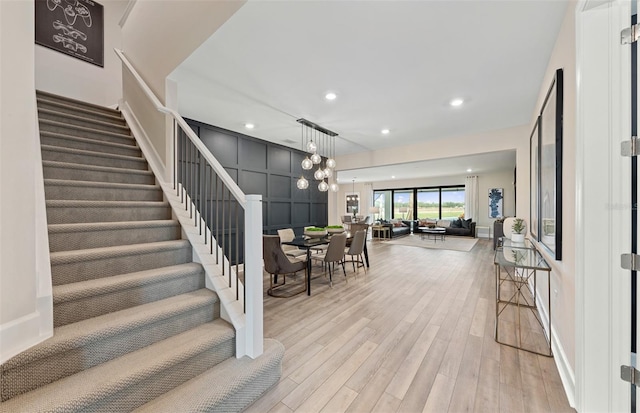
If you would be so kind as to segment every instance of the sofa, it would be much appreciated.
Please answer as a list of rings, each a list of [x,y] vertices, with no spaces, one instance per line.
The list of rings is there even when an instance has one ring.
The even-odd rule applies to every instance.
[[[466,220],[462,219],[458,219],[454,220],[419,220],[414,222],[414,233],[421,233],[420,227],[432,226],[433,227],[441,227],[445,228],[445,235],[466,236],[475,238],[476,230],[476,223],[469,219]]]
[[[388,233],[389,238],[392,238],[411,234],[412,222],[413,221],[392,220],[389,222],[382,222],[379,224],[386,227],[390,229]],[[373,231],[377,231],[374,228]]]

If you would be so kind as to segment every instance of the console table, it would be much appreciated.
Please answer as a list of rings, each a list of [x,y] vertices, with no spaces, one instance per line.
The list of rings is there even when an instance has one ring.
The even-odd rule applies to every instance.
[[[550,272],[551,268],[533,245],[527,240],[523,243],[512,243],[509,239],[501,238],[495,253],[494,261],[496,272],[496,303],[495,340],[499,343],[540,355],[553,357],[551,335],[546,333],[537,304],[538,295],[537,293],[538,275],[546,274],[547,295],[546,299],[549,321],[549,332],[551,332]]]
[[[374,233],[376,233],[378,239],[385,238],[385,239],[390,238],[390,228],[386,226],[382,225],[374,225],[370,228],[372,228],[372,238]]]

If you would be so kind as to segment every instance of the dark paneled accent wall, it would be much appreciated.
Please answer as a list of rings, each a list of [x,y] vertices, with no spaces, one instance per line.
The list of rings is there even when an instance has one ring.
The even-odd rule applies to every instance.
[[[267,234],[275,234],[278,229],[292,227],[297,234],[302,234],[303,228],[310,225],[326,226],[328,219],[328,194],[319,191],[309,171],[305,175],[310,182],[309,188],[305,190],[298,190],[295,183],[302,173],[301,162],[305,156],[304,152],[196,121],[187,119],[188,124],[246,194],[261,194],[263,201],[263,231]]]

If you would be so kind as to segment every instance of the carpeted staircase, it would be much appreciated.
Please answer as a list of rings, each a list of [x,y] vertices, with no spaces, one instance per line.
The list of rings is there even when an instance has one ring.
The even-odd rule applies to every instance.
[[[235,332],[232,326],[220,318],[220,306],[216,293],[205,288],[205,274],[201,265],[193,262],[190,243],[181,238],[181,226],[172,217],[172,211],[121,115],[118,111],[38,92],[38,103],[52,273],[54,309],[54,337],[12,358],[1,366],[1,411],[14,412],[129,411],[168,412],[241,411],[279,380],[284,349],[276,340],[265,340],[265,353],[257,359],[235,358]]]

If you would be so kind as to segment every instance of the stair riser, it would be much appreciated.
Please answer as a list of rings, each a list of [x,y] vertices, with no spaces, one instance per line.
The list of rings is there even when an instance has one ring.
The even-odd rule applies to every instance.
[[[44,166],[43,167],[44,179],[58,179],[103,182],[116,183],[143,184],[154,184],[155,180],[154,176],[150,174],[132,174],[125,172],[97,171],[72,168],[67,168],[59,166]]]
[[[140,254],[135,254],[127,256],[109,257],[78,262],[58,264],[52,262],[51,268],[53,285],[60,285],[117,275],[146,270],[187,263],[192,261],[192,254],[190,246],[173,250],[164,250]]]
[[[54,327],[57,327],[80,321],[112,312],[121,310],[156,301],[176,295],[191,292],[205,287],[204,272],[194,273],[151,284],[147,284],[121,291],[95,296],[86,297],[78,300],[66,302],[54,305]]]
[[[64,103],[53,102],[49,100],[38,99],[38,109],[46,109],[68,114],[79,116],[104,122],[111,122],[124,126],[126,122],[119,114],[111,112],[109,113],[88,107],[86,108],[82,108]],[[115,116],[119,116],[119,118],[115,118]]]
[[[51,102],[58,102],[64,105],[76,107],[80,109],[87,109],[92,111],[99,112],[114,116],[119,116],[120,112],[114,109],[106,107],[93,105],[82,102],[72,100],[59,96],[38,92],[37,97],[39,102],[45,100]]]
[[[159,189],[151,189],[151,190],[135,188],[111,188],[95,187],[93,188],[84,186],[80,187],[65,185],[45,185],[45,195],[47,200],[93,200],[116,201],[163,201],[163,192]]]
[[[180,239],[181,235],[181,230],[179,226],[172,226],[168,227],[161,227],[145,228],[141,230],[119,229],[100,231],[75,232],[63,233],[49,233],[49,244],[51,252],[68,251],[82,249],[86,249],[124,245],[130,245],[144,243],[174,240]]]
[[[59,353],[13,369],[3,371],[2,390],[2,398],[6,400],[15,396],[121,356],[183,332],[219,317],[219,307],[217,303],[211,304],[168,319],[159,321],[148,325],[140,325],[125,332],[108,337],[100,338],[79,348]],[[234,340],[230,340],[231,344],[226,341],[219,346],[224,354],[228,353],[227,347],[235,347]]]
[[[64,134],[79,137],[80,137],[111,142],[134,146],[135,142],[134,138],[127,134],[123,134],[103,133],[97,130],[88,130],[80,129],[72,125],[60,124],[53,125],[44,122],[40,122],[39,127],[41,131],[46,131],[54,133]]]
[[[87,142],[70,139],[66,139],[61,137],[42,135],[41,138],[41,144],[76,149],[86,150],[128,156],[139,157],[143,157],[140,149],[136,147],[115,147],[101,144],[100,142]]]
[[[58,122],[62,122],[69,125],[73,125],[109,132],[126,134],[130,134],[129,128],[122,125],[119,121],[115,123],[110,122],[106,123],[95,121],[89,118],[81,118],[69,116],[63,113],[51,113],[43,111],[39,111],[39,120],[49,120]]]
[[[44,148],[42,150],[42,159],[45,160],[72,163],[90,165],[132,169],[141,170],[147,170],[148,166],[145,160],[140,157],[140,160],[130,159],[122,159],[98,156],[93,156],[85,154],[61,152]]]
[[[171,218],[171,211],[170,207],[141,207],[137,208],[123,207],[119,208],[106,206],[102,207],[77,207],[73,208],[67,207],[47,207],[47,214],[48,224],[78,223],[89,222],[106,222],[129,221],[162,220]]]
[[[232,339],[222,348],[216,348],[208,349],[197,355],[174,366],[170,366],[163,371],[159,372],[149,379],[140,381],[127,387],[114,395],[90,406],[88,411],[103,412],[130,411],[142,405],[193,378],[220,363],[227,358],[234,356],[235,352],[235,343]]]

